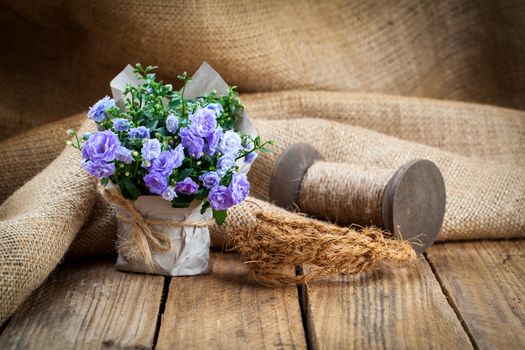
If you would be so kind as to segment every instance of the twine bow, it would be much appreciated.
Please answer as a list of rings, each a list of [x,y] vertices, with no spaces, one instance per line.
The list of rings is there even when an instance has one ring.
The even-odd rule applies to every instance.
[[[117,244],[117,248],[119,253],[129,260],[140,261],[144,263],[148,271],[153,271],[156,264],[152,256],[152,251],[164,253],[173,250],[171,238],[163,232],[153,229],[150,225],[163,225],[175,227],[183,227],[187,226],[204,227],[211,225],[214,221],[210,220],[193,222],[187,221],[160,220],[146,219],[135,207],[132,201],[125,199],[117,189],[111,190],[101,186],[99,189],[101,194],[107,201],[120,206],[126,210],[129,215],[125,215],[117,214],[116,217],[121,221],[127,222],[131,224],[130,236],[125,239],[119,238]]]

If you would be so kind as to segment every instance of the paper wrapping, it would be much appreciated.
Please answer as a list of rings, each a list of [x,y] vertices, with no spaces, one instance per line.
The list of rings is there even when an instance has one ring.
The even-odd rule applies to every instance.
[[[117,270],[148,273],[152,273],[169,276],[182,276],[203,274],[208,272],[208,266],[210,246],[210,236],[208,228],[191,226],[177,227],[166,225],[151,225],[152,229],[167,235],[171,239],[173,248],[171,252],[161,253],[152,251],[152,257],[155,263],[154,271],[148,271],[142,262],[129,261],[119,253],[116,265]],[[133,203],[136,209],[145,217],[152,220],[167,220],[183,222],[197,222],[210,220],[213,215],[210,208],[201,216],[200,211],[203,202],[194,201],[189,208],[173,208],[170,203],[159,196],[141,196]],[[131,227],[131,223],[119,220],[117,230],[119,240],[125,240],[129,238]],[[117,206],[118,213],[123,216],[129,216],[125,208]]]
[[[148,271],[144,265],[138,262],[128,261],[119,253],[116,265],[117,269],[125,271],[142,272],[147,272],[170,276],[196,275],[208,272],[210,237],[208,227],[176,227],[165,225],[152,225],[153,228],[168,235],[172,239],[173,251],[165,253],[152,252],[153,259],[156,264],[154,271]],[[186,221],[197,222],[205,221],[211,219],[212,213],[209,208],[202,216],[199,212],[203,202],[194,201],[189,208],[172,208],[169,202],[158,196],[141,196],[134,202],[134,206],[145,216],[150,219]],[[228,85],[211,66],[204,62],[186,86],[184,98],[191,99],[203,96],[212,90],[216,90],[219,96],[228,95]],[[110,82],[113,97],[120,109],[125,107],[123,94],[126,84],[136,86],[142,83],[135,77],[132,67],[129,65]],[[234,129],[248,135],[255,137],[257,133],[246,112],[244,110],[242,118],[238,120]],[[117,232],[120,239],[129,239],[130,223],[119,221]],[[247,173],[251,167],[241,159],[237,162],[241,172]],[[121,215],[128,216],[124,208],[117,207]]]

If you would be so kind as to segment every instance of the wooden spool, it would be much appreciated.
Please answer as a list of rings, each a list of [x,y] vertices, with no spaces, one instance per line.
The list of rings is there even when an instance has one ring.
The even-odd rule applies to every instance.
[[[444,181],[440,170],[433,162],[423,159],[414,159],[393,172],[381,169],[386,175],[385,180],[377,184],[369,184],[381,187],[380,198],[376,202],[378,207],[370,211],[358,211],[350,214],[346,221],[363,225],[372,224],[391,231],[397,239],[410,240],[416,252],[423,252],[433,244],[436,239],[443,222],[446,202],[446,195]],[[270,184],[270,199],[274,204],[287,209],[298,208],[302,210],[299,197],[303,180],[310,168],[315,162],[324,160],[322,156],[311,144],[299,143],[289,147],[279,156],[274,167]],[[306,212],[308,215],[324,216],[319,213]],[[347,193],[348,201],[352,201],[352,193]],[[324,217],[330,220],[339,220],[340,218]],[[378,215],[365,214],[372,211]],[[360,196],[367,195],[360,192]]]

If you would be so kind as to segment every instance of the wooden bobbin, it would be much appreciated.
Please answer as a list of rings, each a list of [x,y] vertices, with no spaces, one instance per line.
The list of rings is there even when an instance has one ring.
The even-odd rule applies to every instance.
[[[324,159],[320,153],[311,145],[304,143],[297,143],[288,147],[278,158],[274,166],[270,182],[270,198],[272,203],[283,208],[290,210],[299,207],[298,201],[302,180],[307,171],[314,162]]]
[[[415,250],[420,253],[429,248],[435,241],[442,225],[445,211],[446,199],[444,180],[438,167],[432,161],[421,159],[415,159],[402,166],[392,174],[383,191],[381,208],[376,208],[381,211],[380,218],[373,221],[369,218],[361,218],[360,222],[367,222],[384,228],[393,233],[396,238],[411,241]],[[315,148],[308,144],[302,143],[290,146],[279,156],[274,167],[270,184],[270,198],[273,203],[281,207],[288,209],[296,207],[300,209],[299,197],[302,181],[308,170],[314,162],[323,160],[322,156]],[[348,194],[350,202],[352,194]]]

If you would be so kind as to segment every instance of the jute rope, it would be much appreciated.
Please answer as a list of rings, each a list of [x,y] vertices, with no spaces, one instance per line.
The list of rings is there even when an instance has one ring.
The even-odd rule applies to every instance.
[[[318,161],[309,168],[302,181],[299,197],[299,206],[302,211],[315,216],[320,217],[342,224],[356,223],[362,225],[368,225],[372,224],[381,226],[383,222],[381,209],[382,205],[384,190],[394,171],[371,166],[343,163],[334,163]]]
[[[153,271],[155,264],[152,255],[152,251],[161,252],[170,252],[173,248],[171,238],[167,235],[157,230],[153,229],[151,225],[162,225],[176,227],[206,227],[213,224],[213,220],[197,221],[181,221],[150,219],[143,216],[135,207],[132,201],[125,199],[118,190],[110,190],[100,185],[99,190],[106,200],[123,208],[130,215],[123,215],[117,212],[116,217],[121,221],[131,224],[130,236],[125,238],[119,237],[117,243],[117,248],[120,254],[124,256],[127,260],[139,261],[143,262],[149,271]]]
[[[381,263],[396,265],[407,265],[416,260],[416,253],[408,242],[389,239],[388,234],[375,227],[369,227],[358,230],[354,227],[345,228],[322,222],[297,215],[285,215],[267,211],[261,211],[256,214],[256,223],[238,230],[233,235],[232,239],[234,250],[238,251],[252,274],[259,282],[271,284],[282,284],[305,283],[309,281],[335,275],[356,273],[372,269]],[[295,270],[296,266],[303,266],[307,268],[304,274],[296,275]]]

